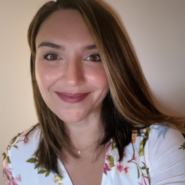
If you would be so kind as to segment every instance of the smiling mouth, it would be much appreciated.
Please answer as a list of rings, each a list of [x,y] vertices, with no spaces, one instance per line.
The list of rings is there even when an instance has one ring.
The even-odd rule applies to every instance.
[[[79,93],[73,94],[71,93],[57,92],[56,93],[60,99],[61,99],[66,102],[71,103],[77,103],[83,101],[90,93],[91,92],[87,93]]]

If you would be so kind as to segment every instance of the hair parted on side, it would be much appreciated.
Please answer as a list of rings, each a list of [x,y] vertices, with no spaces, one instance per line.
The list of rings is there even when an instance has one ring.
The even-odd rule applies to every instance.
[[[57,165],[57,159],[60,155],[61,160],[65,160],[66,156],[61,152],[64,147],[72,156],[76,157],[76,156],[71,146],[71,143],[64,126],[63,121],[58,118],[47,106],[43,100],[39,90],[35,76],[35,61],[36,51],[35,42],[37,34],[41,25],[53,12],[65,9],[74,9],[80,12],[94,40],[100,54],[101,58],[109,83],[109,92],[103,102],[101,116],[105,131],[105,135],[100,144],[105,144],[112,138],[116,143],[119,153],[121,162],[123,155],[124,149],[131,141],[131,133],[132,129],[138,129],[147,127],[153,124],[164,124],[168,122],[173,124],[185,134],[185,118],[168,116],[162,113],[155,108],[144,77],[139,67],[136,57],[135,57],[124,33],[114,17],[106,7],[103,2],[96,0],[57,0],[56,2],[52,1],[45,3],[38,11],[34,17],[29,27],[28,34],[28,41],[31,52],[31,58],[30,63],[33,92],[35,106],[39,122],[38,126],[40,126],[42,135],[38,149],[35,153],[39,160],[39,165],[60,175]]]

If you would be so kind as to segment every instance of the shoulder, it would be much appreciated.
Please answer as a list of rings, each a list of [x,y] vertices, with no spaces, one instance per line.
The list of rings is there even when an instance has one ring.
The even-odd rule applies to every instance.
[[[32,127],[29,129],[23,132],[18,134],[11,140],[9,145],[8,145],[5,153],[3,153],[4,158],[3,161],[3,166],[5,178],[11,179],[12,178],[16,179],[15,178],[16,176],[17,181],[20,180],[21,180],[21,175],[20,177],[21,172],[25,171],[27,167],[26,166],[26,161],[30,159],[34,154],[38,147],[39,142],[40,138],[41,131],[39,126],[35,126],[37,127]]]
[[[164,148],[175,147],[173,148],[179,149],[181,145],[185,142],[185,140],[182,134],[174,125],[167,123],[163,125],[159,125],[155,124],[150,126],[149,133],[149,139],[148,143],[150,148],[148,148],[153,150],[155,145],[156,145],[157,148],[162,147],[164,151]]]
[[[21,156],[21,158],[28,153],[30,153],[35,152],[38,146],[39,141],[40,139],[41,131],[39,126],[34,126],[21,133],[19,133],[14,137],[13,138],[10,142],[10,143],[7,147],[7,154],[10,156],[14,155],[13,154]]]
[[[181,182],[185,183],[185,139],[182,134],[176,127],[171,124],[167,124],[161,125],[154,124],[144,130],[145,136],[143,140],[146,139],[145,145],[144,148],[144,157],[148,167],[149,167],[150,176],[151,184],[155,184],[160,182],[161,184],[176,183],[181,181]]]
[[[185,139],[180,131],[173,125],[168,123],[164,123],[164,125],[154,124],[149,127],[142,129],[139,131],[133,130],[132,137],[132,144],[134,144],[138,149],[138,154],[141,158],[143,155],[148,166],[152,166],[157,163],[164,159],[171,160],[172,163],[175,163],[175,159],[177,160],[181,159],[185,161]]]
[[[141,149],[143,144],[143,151],[141,152],[144,152],[144,150],[150,153],[150,157],[151,155],[155,155],[155,158],[157,155],[161,155],[164,153],[171,152],[169,151],[176,150],[176,152],[180,150],[185,150],[185,139],[180,131],[173,125],[168,123],[164,123],[164,125],[154,124],[149,127],[142,129],[138,132],[133,132],[133,135],[136,135],[132,140],[132,142],[134,138],[138,143],[140,145],[140,149]],[[182,151],[178,152],[181,153],[182,153]],[[137,136],[137,141],[136,139]]]
[[[33,127],[32,127],[20,133],[19,133],[15,136],[14,136],[10,142],[10,143],[7,148],[7,150],[10,154],[10,150],[12,153],[15,149],[15,151],[25,150],[25,152],[27,148],[34,145],[35,147],[35,144],[39,142],[40,136],[40,128],[39,126],[35,126]],[[37,147],[32,148],[34,149]]]
[[[132,131],[132,135],[135,135],[137,137],[137,141],[140,137],[143,138],[147,141],[151,143],[155,143],[159,141],[164,141],[168,142],[172,140],[177,142],[181,142],[185,140],[181,132],[172,124],[168,123],[164,123],[164,125],[160,125],[157,123],[156,123],[144,129],[139,130],[141,131],[134,130]],[[136,141],[136,138],[132,138],[135,139]],[[162,144],[161,142],[160,144]]]

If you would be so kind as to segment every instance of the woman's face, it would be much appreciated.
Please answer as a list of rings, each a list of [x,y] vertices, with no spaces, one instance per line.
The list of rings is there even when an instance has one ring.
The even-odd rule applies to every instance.
[[[85,119],[90,119],[98,113],[100,114],[102,102],[106,95],[109,89],[106,75],[97,49],[91,35],[84,22],[79,12],[75,10],[70,9],[68,10],[62,10],[54,12],[49,18],[44,21],[40,28],[36,38],[36,78],[42,97],[49,108],[62,120],[66,123],[74,123],[79,122]]]

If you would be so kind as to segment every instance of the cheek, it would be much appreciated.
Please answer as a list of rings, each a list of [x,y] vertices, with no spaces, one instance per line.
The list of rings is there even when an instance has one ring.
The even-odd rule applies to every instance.
[[[96,86],[96,87],[101,88],[108,88],[108,80],[104,69],[101,65],[101,67],[91,70],[90,69],[87,73],[86,71],[86,76],[87,80]]]
[[[49,88],[54,82],[57,77],[56,74],[56,72],[50,68],[39,63],[37,63],[36,66],[36,80],[40,90],[42,93],[45,90],[49,89]]]

